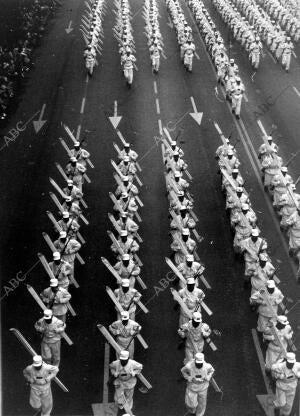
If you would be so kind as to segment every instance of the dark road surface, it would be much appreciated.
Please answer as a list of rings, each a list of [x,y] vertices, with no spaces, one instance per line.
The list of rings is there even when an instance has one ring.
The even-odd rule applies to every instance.
[[[135,416],[185,416],[184,399],[185,384],[179,376],[184,352],[178,349],[178,316],[168,287],[158,292],[168,271],[164,258],[170,254],[168,207],[160,145],[154,140],[159,134],[158,119],[165,126],[174,126],[174,138],[178,133],[193,180],[190,188],[195,200],[195,212],[199,218],[198,231],[204,240],[199,244],[198,253],[206,268],[205,276],[213,289],[206,291],[206,301],[213,312],[212,316],[203,315],[205,321],[222,335],[213,337],[218,351],[206,350],[206,358],[216,369],[215,377],[223,392],[222,397],[210,389],[206,416],[260,416],[265,414],[255,396],[259,394],[267,394],[250,329],[256,328],[256,316],[249,308],[249,292],[243,289],[243,265],[234,258],[231,234],[214,153],[221,142],[212,122],[217,122],[225,134],[231,133],[237,149],[246,186],[259,219],[259,225],[269,244],[269,251],[281,282],[280,287],[288,300],[287,305],[290,309],[299,299],[299,287],[296,280],[295,265],[288,255],[286,241],[282,236],[268,196],[264,194],[254,153],[263,141],[256,120],[260,119],[267,130],[275,129],[274,135],[284,161],[299,149],[300,99],[292,86],[300,90],[300,47],[295,51],[299,58],[293,59],[291,71],[287,75],[267,54],[255,76],[240,45],[232,41],[232,53],[239,65],[249,101],[243,104],[241,121],[234,120],[220,92],[219,99],[215,96],[216,77],[188,7],[182,2],[183,9],[192,28],[199,60],[194,60],[193,74],[186,73],[180,62],[174,29],[169,26],[165,3],[159,0],[160,22],[167,60],[162,59],[160,73],[153,77],[147,47],[140,1],[131,0],[138,72],[134,74],[133,88],[128,91],[121,72],[117,44],[112,32],[115,19],[111,0],[104,21],[103,54],[92,78],[87,82],[82,56],[84,45],[78,28],[85,3],[79,0],[65,0],[38,50],[35,68],[30,72],[25,90],[16,112],[3,132],[0,147],[4,145],[3,136],[20,121],[26,123],[46,104],[44,119],[48,121],[37,135],[31,121],[19,136],[0,151],[0,221],[2,228],[0,243],[1,262],[2,366],[3,416],[29,416],[34,414],[28,403],[29,391],[23,380],[22,370],[32,359],[8,330],[12,327],[18,328],[35,349],[39,350],[40,340],[33,327],[42,312],[27,292],[25,283],[30,283],[39,293],[47,284],[48,278],[38,260],[37,253],[42,252],[49,260],[52,254],[41,236],[44,230],[54,239],[55,234],[46,214],[47,209],[57,216],[57,210],[49,196],[49,175],[62,185],[63,181],[55,166],[56,161],[65,167],[67,156],[58,139],[62,136],[71,145],[61,123],[67,124],[75,133],[79,125],[95,168],[87,171],[93,183],[84,185],[84,198],[89,206],[85,213],[91,225],[82,225],[81,232],[87,242],[80,252],[87,265],[76,265],[75,276],[80,284],[80,289],[71,288],[73,306],[78,316],[67,320],[67,332],[75,344],[70,347],[62,343],[62,361],[59,376],[71,392],[65,395],[54,385],[54,416],[92,415],[91,404],[102,402],[104,340],[96,326],[97,322],[108,326],[115,318],[114,308],[105,291],[105,284],[115,289],[115,283],[101,262],[100,255],[113,261],[107,230],[112,228],[106,215],[113,209],[107,192],[116,189],[110,159],[117,159],[112,142],[121,143],[108,118],[114,112],[114,100],[118,101],[118,114],[123,116],[119,129],[139,155],[142,181],[141,196],[144,206],[139,212],[143,220],[140,230],[143,241],[139,255],[143,262],[142,277],[149,288],[141,293],[150,313],[137,315],[137,320],[143,327],[142,333],[150,348],[144,352],[137,345],[135,359],[144,364],[144,374],[154,386],[148,396],[136,391],[134,411]],[[300,306],[298,303],[289,314],[299,349]],[[208,0],[206,4],[224,39],[228,40],[228,33]],[[200,127],[189,114],[193,111],[191,96],[203,117]],[[299,156],[289,165],[289,171],[295,181],[299,175]],[[13,290],[11,280],[28,272],[23,282]],[[269,97],[275,102],[264,113],[260,107]],[[71,19],[74,27],[70,35],[64,31]],[[82,108],[82,97],[86,97],[84,112]],[[157,98],[160,105],[159,115],[156,106]]]

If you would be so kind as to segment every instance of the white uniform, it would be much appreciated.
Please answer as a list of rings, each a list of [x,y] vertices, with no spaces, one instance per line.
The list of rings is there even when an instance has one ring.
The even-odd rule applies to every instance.
[[[24,369],[23,374],[25,378],[30,384],[30,398],[29,402],[32,407],[37,410],[41,408],[41,416],[50,416],[53,406],[53,401],[51,387],[51,380],[55,377],[59,370],[57,366],[53,366],[45,363],[43,363],[40,370],[36,370],[33,365],[29,365]]]

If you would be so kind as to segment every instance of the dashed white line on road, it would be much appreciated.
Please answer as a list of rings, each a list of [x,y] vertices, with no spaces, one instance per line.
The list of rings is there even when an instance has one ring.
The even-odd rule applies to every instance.
[[[162,123],[161,119],[158,120],[159,132],[161,136],[163,134]]]
[[[255,347],[259,361],[266,389],[268,393],[268,394],[272,394],[272,391],[266,375],[265,372],[265,365],[263,356],[259,342],[257,332],[254,328],[250,331],[252,331],[252,335]]]
[[[267,52],[275,64],[278,62],[276,60],[270,51],[267,51]]]
[[[160,107],[159,100],[160,99],[156,98],[156,110],[158,115],[160,115]]]
[[[154,93],[157,95],[158,92],[157,85],[156,81],[153,82],[154,86]]]
[[[85,104],[86,100],[85,96],[82,100],[80,114],[83,114],[84,112]]]
[[[297,56],[295,52],[293,51],[292,50],[292,54],[295,59],[297,59]]]
[[[81,125],[80,123],[77,129],[76,137],[77,141],[79,141],[81,130]]]
[[[294,86],[293,85],[293,89],[300,99],[300,93],[298,89]]]
[[[200,58],[198,54],[197,53],[196,51],[195,54],[195,58],[196,56],[197,60],[200,60]]]
[[[246,94],[244,94],[244,98],[247,103],[249,102],[249,100]]]

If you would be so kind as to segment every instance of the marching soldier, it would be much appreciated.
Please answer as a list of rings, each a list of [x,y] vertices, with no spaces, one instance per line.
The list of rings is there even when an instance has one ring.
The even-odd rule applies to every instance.
[[[42,301],[46,304],[47,308],[52,310],[54,316],[60,320],[64,322],[66,321],[66,314],[68,309],[67,306],[68,303],[71,298],[71,294],[67,290],[63,288],[58,286],[58,279],[50,279],[50,287],[44,289],[40,296],[41,296]]]
[[[60,359],[61,338],[62,334],[65,330],[66,324],[54,316],[51,309],[45,309],[44,312],[44,316],[35,323],[35,327],[36,331],[42,334],[41,353],[43,359],[47,364],[51,364],[59,367]]]
[[[129,237],[128,235],[128,231],[126,230],[121,230],[120,237],[117,241],[118,241],[118,245],[121,247],[123,254],[132,254],[136,253],[139,249],[139,244],[135,241],[133,237]],[[118,253],[119,252],[118,247],[115,246],[114,242],[111,246],[111,250],[116,253]],[[119,259],[120,255],[118,255]]]
[[[201,302],[204,300],[205,296],[204,292],[199,288],[196,287],[194,278],[187,278],[187,286],[178,292],[180,296],[190,312],[188,315],[186,313],[181,307],[180,310],[179,326],[181,326],[188,322],[194,312],[201,312]]]
[[[268,280],[266,286],[265,296],[262,296],[261,290],[256,292],[250,297],[250,303],[254,303],[258,304],[258,316],[257,331],[263,333],[264,333],[267,326],[270,320],[274,320],[274,316],[276,316],[278,311],[278,305],[283,302],[284,297],[280,289],[276,287],[274,280]]]
[[[134,338],[141,330],[141,326],[136,322],[129,318],[129,311],[125,311],[121,313],[121,319],[114,322],[109,326],[109,331],[114,335],[119,346],[124,350],[128,351],[130,358],[134,358]]]
[[[286,358],[276,363],[272,367],[272,372],[276,380],[276,399],[274,403],[276,410],[277,415],[289,416],[291,412],[295,396],[297,386],[300,375],[300,363],[296,361],[295,353],[289,352],[286,354]]]
[[[75,254],[80,250],[81,246],[81,245],[76,239],[69,237],[67,239],[67,235],[65,231],[61,231],[60,234],[59,239],[54,242],[54,245],[57,251],[60,252],[62,260],[66,261],[67,262],[71,265],[72,269],[72,276],[74,273],[74,268]]]
[[[117,223],[121,229],[127,231],[129,238],[134,238],[135,234],[138,232],[139,228],[138,224],[131,218],[128,215],[128,213],[123,211],[123,212],[120,213],[120,217],[117,221]]]
[[[61,257],[60,252],[53,252],[53,261],[49,263],[49,266],[53,274],[58,281],[58,287],[65,288],[67,291],[70,283],[69,278],[72,272],[72,268],[70,264],[64,260],[61,259]]]
[[[205,412],[207,403],[207,396],[209,384],[212,377],[215,371],[211,364],[207,363],[204,358],[204,353],[196,353],[195,358],[188,362],[181,370],[183,376],[187,382],[185,397],[185,402],[186,406],[190,413],[194,414],[197,416],[203,416]]]
[[[72,157],[76,157],[77,162],[79,163],[86,168],[86,160],[90,157],[90,153],[86,150],[81,148],[81,144],[79,141],[75,141],[77,142],[74,142],[74,149],[70,149],[72,150],[70,152]]]
[[[176,265],[178,265],[184,261],[185,259],[186,254],[193,254],[195,251],[197,246],[195,240],[193,240],[190,236],[190,232],[188,228],[183,228],[181,232],[181,235],[175,231],[173,234],[173,241],[171,245],[171,249],[174,253],[174,258]]]
[[[83,194],[78,187],[74,185],[74,183],[72,179],[68,179],[67,182],[67,187],[64,188],[63,191],[66,196],[69,196],[73,199],[71,200],[78,203],[79,201],[83,196]]]
[[[133,406],[133,399],[134,389],[137,382],[136,375],[142,373],[143,365],[134,360],[129,358],[129,352],[124,350],[120,352],[119,359],[115,361],[110,364],[110,369],[111,373],[115,379],[114,382],[115,390],[114,401],[121,410],[126,402],[128,406],[131,410]]]
[[[137,151],[136,153],[130,146],[130,143],[126,142],[124,145],[124,149],[118,154],[118,159],[119,157],[120,161],[124,160],[124,159],[126,156],[129,157],[129,161],[132,162],[136,162],[138,157]]]
[[[76,157],[72,156],[71,158],[70,156],[70,160],[66,167],[65,172],[69,179],[73,180],[73,182],[78,189],[82,192],[82,187],[84,180],[83,176],[86,171],[86,169],[81,163],[77,162],[77,161]]]
[[[76,237],[78,230],[79,232],[80,226],[75,218],[70,218],[70,213],[67,211],[63,211],[62,215],[62,219],[58,221],[58,223],[61,229],[61,231],[65,231],[67,234],[67,236],[75,237],[76,239]]]
[[[178,265],[178,269],[183,276],[186,280],[186,282],[188,278],[194,278],[196,286],[198,286],[198,276],[199,276],[203,273],[204,269],[204,268],[199,262],[195,261],[194,260],[194,256],[191,254],[187,254],[185,257],[185,262],[183,262]],[[180,284],[181,288],[183,288],[183,284],[181,280],[180,279]]]
[[[267,250],[267,243],[265,239],[259,237],[259,230],[255,227],[251,232],[251,236],[247,238],[242,241],[242,251],[244,255],[245,265],[245,278],[246,280],[252,276],[253,272],[255,272],[257,263],[259,258],[259,254]]]
[[[114,293],[118,302],[119,302],[124,311],[128,311],[130,319],[135,320],[136,304],[136,303],[140,301],[142,294],[132,287],[130,287],[130,283],[129,279],[122,279],[122,282],[120,287],[116,289],[115,289]],[[120,314],[118,311],[118,319],[121,319]]]
[[[282,346],[286,351],[288,346],[288,341],[292,339],[293,333],[292,329],[285,314],[277,316],[277,320],[276,324],[271,322],[266,326],[263,338],[268,341],[268,347],[266,353],[265,368],[268,375],[271,371],[272,365],[276,363],[280,358],[283,355]],[[277,336],[273,335],[276,330]]]
[[[33,409],[41,411],[41,416],[50,416],[53,406],[53,401],[51,387],[51,380],[56,377],[59,370],[57,366],[46,364],[43,360],[41,356],[37,355],[33,356],[33,363],[23,370],[23,374],[26,380],[30,385],[30,396],[29,403]]]
[[[131,259],[129,254],[123,254],[122,256],[122,260],[117,262],[114,266],[114,268],[122,279],[129,279],[130,283],[130,287],[134,287],[135,285],[135,281],[137,276],[139,276],[141,270],[139,266],[137,265],[133,259]]]
[[[185,339],[185,357],[184,364],[186,364],[195,357],[196,353],[203,352],[204,344],[205,340],[209,337],[211,333],[211,329],[207,324],[202,322],[202,316],[200,312],[194,312],[191,320],[184,324],[178,329],[178,333],[181,338]]]

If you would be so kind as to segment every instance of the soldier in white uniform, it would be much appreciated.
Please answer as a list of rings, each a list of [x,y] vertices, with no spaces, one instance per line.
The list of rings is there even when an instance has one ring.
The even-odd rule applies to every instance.
[[[130,358],[134,358],[134,337],[141,332],[141,326],[135,321],[129,319],[129,315],[128,311],[121,312],[121,319],[114,322],[109,326],[109,331],[114,335],[119,346],[123,349],[129,351]]]
[[[30,396],[29,403],[33,409],[41,411],[40,416],[50,416],[53,406],[53,401],[51,387],[51,380],[56,377],[59,370],[57,366],[55,366],[44,363],[42,357],[36,354],[33,358],[33,363],[25,368],[23,371],[23,375],[30,386]]]
[[[187,383],[185,397],[185,403],[187,408],[189,412],[198,416],[203,416],[205,413],[207,402],[207,396],[209,384],[212,377],[214,373],[214,369],[211,364],[207,363],[204,358],[204,353],[196,353],[195,358],[188,362],[181,370],[182,375],[186,379]]]
[[[119,359],[115,361],[110,364],[110,369],[111,373],[115,379],[114,382],[115,390],[114,401],[121,410],[126,402],[128,406],[131,410],[133,406],[133,399],[134,389],[137,382],[136,375],[142,373],[143,365],[129,358],[129,351],[120,351]]]

